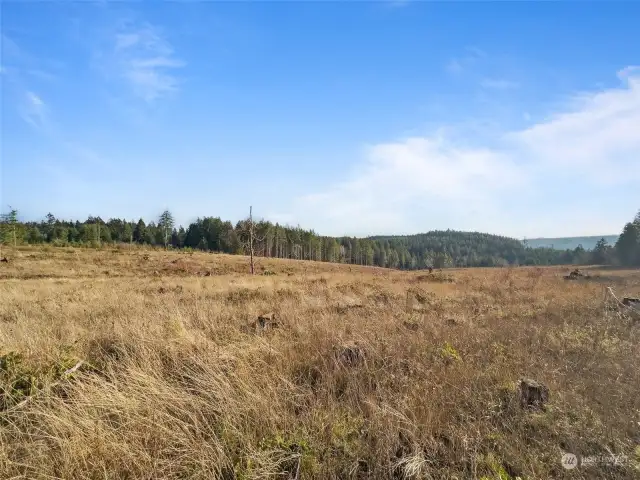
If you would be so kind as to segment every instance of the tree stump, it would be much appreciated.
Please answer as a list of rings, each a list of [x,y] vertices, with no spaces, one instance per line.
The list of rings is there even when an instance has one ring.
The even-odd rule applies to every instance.
[[[544,385],[533,380],[524,378],[519,380],[519,387],[520,405],[524,408],[543,410],[545,409],[545,404],[549,399],[549,389]]]
[[[275,313],[271,312],[269,313],[263,314],[258,317],[255,323],[256,330],[266,330],[280,327],[279,326],[279,322],[277,320]]]
[[[365,361],[365,357],[364,350],[356,344],[349,344],[338,348],[336,351],[336,356],[338,361],[344,365],[353,367]]]

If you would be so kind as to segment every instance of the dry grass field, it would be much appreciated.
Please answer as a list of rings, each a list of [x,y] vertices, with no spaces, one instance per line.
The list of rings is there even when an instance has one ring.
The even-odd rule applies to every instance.
[[[640,322],[604,309],[603,288],[610,285],[618,296],[640,296],[640,271],[592,270],[590,280],[563,281],[570,268],[511,268],[405,272],[332,264],[259,259],[258,275],[250,276],[245,257],[195,253],[116,249],[26,248],[4,251],[10,262],[0,264],[0,479],[212,479],[297,478],[301,479],[394,478],[456,479],[639,478],[640,472]],[[525,408],[520,404],[518,380],[524,377],[548,386],[549,399],[542,408]],[[568,470],[560,464],[564,451],[587,457],[624,455],[618,466],[603,460]]]

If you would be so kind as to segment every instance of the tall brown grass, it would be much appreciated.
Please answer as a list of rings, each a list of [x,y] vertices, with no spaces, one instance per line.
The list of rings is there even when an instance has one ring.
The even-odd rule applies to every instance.
[[[620,294],[640,294],[640,272],[609,272],[600,281],[566,282],[557,268],[477,269],[428,273],[261,259],[259,271],[274,274],[249,276],[245,258],[219,255],[132,251],[27,248],[8,252],[10,263],[0,266],[0,478],[226,479],[279,478],[637,478],[640,447],[640,325],[603,309],[603,284],[613,284]],[[551,398],[545,410],[531,411],[519,407],[515,382],[526,376],[548,385]],[[565,471],[560,460],[564,451],[585,456],[619,454],[628,456],[623,465],[596,464]],[[266,312],[274,312],[279,325],[272,330],[246,329],[247,325]],[[65,378],[64,372],[81,360],[86,361],[78,371]]]

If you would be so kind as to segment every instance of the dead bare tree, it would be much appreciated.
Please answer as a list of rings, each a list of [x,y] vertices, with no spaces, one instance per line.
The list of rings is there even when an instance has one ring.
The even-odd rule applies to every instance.
[[[250,262],[250,271],[253,276],[254,272],[254,262],[253,258],[254,250],[253,248],[254,228],[252,216],[252,206],[250,206],[249,223],[249,228]]]
[[[265,237],[260,237],[256,236],[255,229],[255,225],[253,221],[252,212],[252,206],[250,206],[249,217],[247,223],[245,223],[245,234],[248,238],[241,242],[244,250],[248,249],[250,258],[250,271],[252,275],[255,273],[255,267],[254,262],[255,250],[254,250],[256,243],[260,243],[264,241]]]

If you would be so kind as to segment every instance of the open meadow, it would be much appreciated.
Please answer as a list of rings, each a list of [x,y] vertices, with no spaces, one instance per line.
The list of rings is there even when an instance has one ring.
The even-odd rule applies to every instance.
[[[565,281],[569,267],[532,267],[404,272],[371,267],[259,258],[256,275],[250,275],[246,256],[118,248],[94,249],[25,247],[2,250],[9,262],[0,263],[0,479],[212,479],[297,478],[301,479],[394,478],[460,479],[637,478],[640,474],[640,321],[620,313],[604,292],[609,285],[618,297],[640,296],[640,271],[590,268],[590,278]],[[519,379],[532,379],[547,387],[537,402],[523,403]],[[563,453],[605,458],[567,470],[560,461]]]

